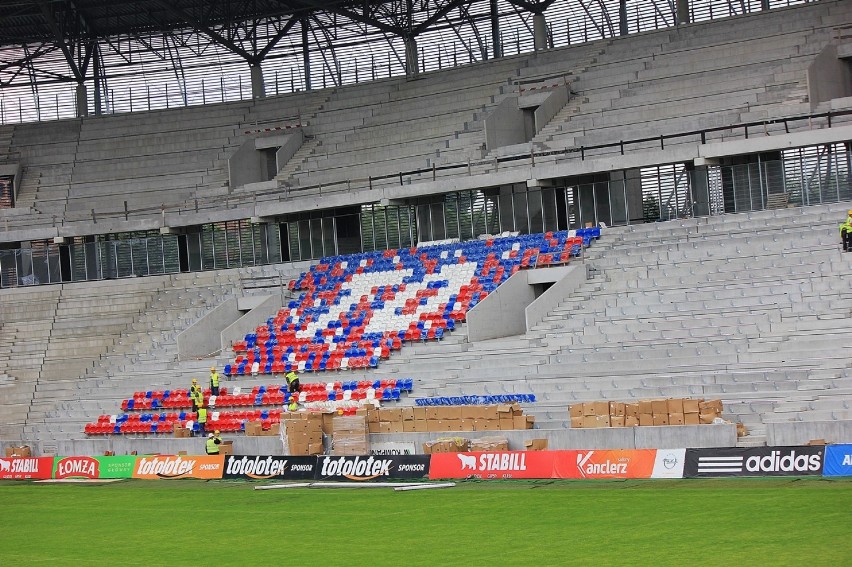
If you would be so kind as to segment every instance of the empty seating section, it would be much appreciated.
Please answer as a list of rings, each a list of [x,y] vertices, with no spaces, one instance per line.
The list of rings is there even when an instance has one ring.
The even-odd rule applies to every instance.
[[[279,422],[282,411],[280,407],[289,403],[293,396],[304,406],[327,409],[323,401],[350,402],[336,406],[345,415],[353,413],[362,402],[374,404],[391,401],[399,401],[402,395],[412,392],[413,379],[381,379],[372,381],[320,382],[303,384],[300,392],[291,395],[283,385],[256,386],[246,393],[242,393],[240,388],[220,388],[220,395],[212,398],[210,389],[203,391],[205,404],[210,410],[209,428],[232,432],[244,430],[246,421],[261,421],[265,430],[271,425]],[[121,402],[122,415],[100,415],[97,421],[85,425],[84,432],[89,435],[154,434],[172,433],[176,427],[186,428],[191,421],[194,429],[198,430],[196,413],[189,411],[192,406],[187,389],[137,391],[132,397]],[[149,414],[144,410],[172,410]]]
[[[293,370],[299,372],[375,368],[405,341],[439,340],[459,322],[464,320],[467,312],[519,269],[566,263],[594,238],[599,238],[601,229],[593,228],[569,232],[565,231],[342,256],[323,259],[290,285],[291,289],[301,291],[300,297],[233,346],[237,355],[233,363],[225,366],[225,375],[246,375],[257,361],[259,373],[278,374]]]

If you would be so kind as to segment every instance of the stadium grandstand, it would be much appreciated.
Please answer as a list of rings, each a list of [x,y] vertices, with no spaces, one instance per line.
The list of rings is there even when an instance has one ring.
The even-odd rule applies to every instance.
[[[186,391],[194,377],[205,385],[211,365],[223,378],[210,421],[232,438],[241,455],[281,454],[278,437],[245,434],[250,421],[272,429],[291,395],[282,384],[291,369],[301,376],[301,406],[349,413],[366,404],[395,408],[518,403],[524,424],[499,428],[513,450],[544,437],[552,449],[797,446],[814,439],[852,443],[852,254],[843,252],[837,228],[852,207],[852,2],[837,0],[450,0],[351,2],[199,0],[13,0],[0,10],[0,445],[28,445],[40,455],[198,452],[200,442],[173,434],[196,421]],[[579,428],[568,412],[577,403],[680,399],[721,399],[721,416],[714,424]],[[442,428],[370,431],[371,443],[421,443],[468,429]]]

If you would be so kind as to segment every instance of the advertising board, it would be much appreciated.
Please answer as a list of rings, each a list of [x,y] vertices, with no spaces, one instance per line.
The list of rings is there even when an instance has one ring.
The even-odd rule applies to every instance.
[[[260,479],[297,480],[314,479],[317,461],[317,457],[309,456],[227,456],[225,460],[222,477],[226,479]]]
[[[427,477],[430,471],[430,455],[406,455],[374,456],[320,456],[316,458],[316,472],[315,479],[320,480],[343,480],[360,481],[402,479],[421,479]]]
[[[138,457],[131,477],[139,479],[178,479],[185,478],[208,479],[221,479],[225,457],[221,455],[180,456],[166,455],[155,455],[151,456]]]
[[[53,478],[58,479],[72,478],[105,479],[131,478],[138,456],[126,455],[128,456],[104,456],[90,457],[86,456],[56,457],[53,464]]]
[[[431,455],[429,479],[464,478],[491,479],[530,479],[553,478],[555,454],[564,452],[548,451],[502,451],[498,452],[450,453],[436,453]]]
[[[701,449],[687,449],[684,468],[684,476],[688,478],[702,477],[749,476],[802,476],[822,474],[825,446],[794,446],[790,447],[715,448]]]
[[[650,478],[654,469],[656,450],[652,449],[630,449],[626,450],[599,450],[557,451],[553,478],[572,479],[635,479]]]
[[[830,445],[825,447],[826,450],[823,471],[823,476],[852,476],[852,444],[843,444],[839,445]]]
[[[0,458],[0,479],[12,479],[16,480],[35,479],[47,479],[51,478],[54,457],[8,457],[6,458]]]

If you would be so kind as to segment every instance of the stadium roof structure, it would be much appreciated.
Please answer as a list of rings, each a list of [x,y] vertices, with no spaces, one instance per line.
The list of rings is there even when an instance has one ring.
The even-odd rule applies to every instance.
[[[677,20],[694,21],[799,3],[803,0],[334,0],[6,0],[0,14],[0,123],[58,118],[91,113],[118,112],[136,109],[208,103],[339,85],[460,65],[545,47],[553,47],[676,25]]]

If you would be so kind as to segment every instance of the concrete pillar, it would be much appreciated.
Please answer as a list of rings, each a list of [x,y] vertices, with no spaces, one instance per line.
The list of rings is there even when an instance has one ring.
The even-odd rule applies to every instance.
[[[490,15],[492,35],[493,54],[493,58],[498,58],[502,57],[502,49],[500,32],[498,4],[497,0],[490,0]]]
[[[404,39],[406,62],[406,78],[416,78],[419,74],[419,62],[416,38],[412,37],[405,37]]]
[[[265,97],[265,88],[261,65],[260,63],[250,65],[250,73],[252,93],[252,98],[256,99]]]
[[[308,30],[309,22],[306,18],[301,20],[302,39],[303,51],[303,57],[304,77],[305,89],[309,91],[312,89],[311,80],[311,71],[309,51],[309,35]]]
[[[677,24],[685,24],[690,23],[689,4],[689,0],[676,0],[676,6]]]
[[[84,82],[77,83],[76,92],[76,117],[84,117],[88,116],[88,105],[87,88]]]
[[[534,45],[534,50],[537,51],[543,50],[548,48],[547,31],[546,20],[543,13],[536,13],[533,17]]]
[[[619,35],[624,36],[628,35],[627,7],[627,0],[619,0]]]

